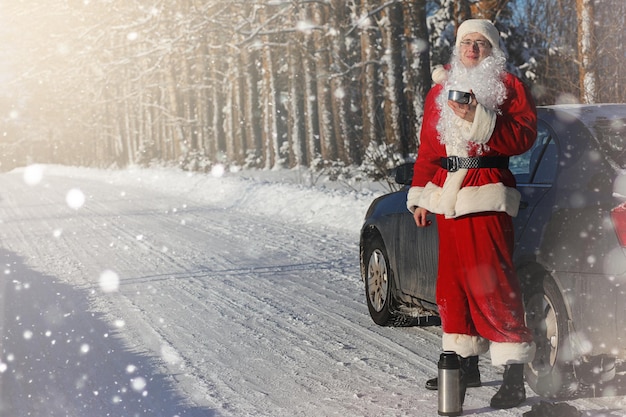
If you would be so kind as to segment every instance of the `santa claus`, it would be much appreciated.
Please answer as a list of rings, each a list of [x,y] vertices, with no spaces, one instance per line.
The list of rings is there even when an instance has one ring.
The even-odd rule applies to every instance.
[[[487,20],[472,19],[464,22],[458,28],[455,47],[449,64],[433,71],[434,85],[426,99],[418,156],[414,166],[414,177],[407,198],[407,205],[419,227],[428,226],[427,213],[436,213],[439,237],[439,264],[437,286],[437,302],[442,321],[443,350],[456,352],[461,359],[463,384],[470,387],[481,385],[477,356],[490,351],[493,365],[504,365],[504,382],[491,401],[491,407],[500,409],[516,407],[525,400],[523,365],[533,359],[535,351],[532,335],[525,323],[521,290],[512,261],[514,241],[512,219],[518,211],[521,196],[515,187],[515,180],[508,167],[508,157],[528,151],[536,137],[536,109],[528,90],[518,78],[505,71],[505,56],[499,45],[500,37],[497,28]],[[437,389],[438,382],[436,378],[427,381],[426,388]]]

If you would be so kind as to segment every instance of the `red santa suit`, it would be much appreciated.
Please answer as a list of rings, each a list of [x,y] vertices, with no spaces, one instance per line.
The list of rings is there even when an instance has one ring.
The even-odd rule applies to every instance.
[[[521,195],[515,188],[515,179],[508,168],[467,168],[452,172],[442,166],[442,158],[451,156],[468,157],[507,157],[523,153],[531,147],[536,137],[536,109],[528,91],[518,78],[508,73],[502,73],[506,93],[504,101],[494,111],[478,103],[473,123],[458,119],[458,136],[465,139],[459,143],[446,143],[437,129],[443,107],[436,101],[445,86],[437,83],[430,91],[426,100],[418,154],[414,167],[414,176],[407,200],[407,206],[412,212],[418,206],[437,214],[439,237],[439,263],[437,287],[437,302],[442,321],[444,350],[451,350],[464,357],[483,354],[490,350],[493,365],[500,365],[531,362],[535,349],[531,333],[525,324],[520,286],[512,262],[514,239],[511,217],[517,214]],[[438,78],[446,78],[440,68]]]

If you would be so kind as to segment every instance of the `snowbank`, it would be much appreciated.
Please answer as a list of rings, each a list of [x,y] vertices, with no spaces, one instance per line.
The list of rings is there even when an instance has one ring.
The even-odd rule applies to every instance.
[[[250,214],[277,217],[298,224],[312,225],[356,231],[360,229],[367,208],[373,199],[386,192],[383,185],[378,183],[354,184],[343,182],[332,182],[316,179],[308,171],[296,170],[262,171],[257,170],[209,174],[186,172],[173,168],[153,168],[147,169],[134,167],[122,170],[109,170],[51,165],[34,165],[22,169],[25,178],[53,176],[58,175],[80,178],[87,178],[99,181],[106,177],[108,183],[127,187],[132,186],[149,187],[170,196],[178,197],[182,202],[191,201],[216,205]]]

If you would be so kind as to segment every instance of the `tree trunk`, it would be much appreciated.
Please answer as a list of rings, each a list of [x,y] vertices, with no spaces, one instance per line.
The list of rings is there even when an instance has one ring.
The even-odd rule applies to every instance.
[[[178,96],[178,87],[177,80],[174,74],[177,70],[174,61],[174,55],[169,56],[169,61],[165,69],[166,85],[169,101],[169,122],[171,129],[174,153],[177,153],[173,156],[176,158],[179,156],[185,139],[183,130],[181,124],[181,105]]]
[[[320,136],[320,119],[316,102],[317,80],[315,64],[313,57],[315,48],[311,31],[305,31],[303,44],[304,46],[304,52],[302,57],[304,81],[304,99],[305,135],[307,154],[307,159],[309,163],[311,167],[319,157],[321,153]],[[302,9],[303,21],[312,21],[312,15],[309,4]]]
[[[263,123],[263,127],[262,131],[263,137],[263,151],[264,167],[267,169],[273,168],[280,163],[280,154],[279,137],[277,125],[277,117],[276,87],[275,78],[276,74],[272,49],[268,36],[263,36],[262,59],[262,87],[261,91]],[[261,22],[264,22],[268,17],[265,15],[266,9],[262,9]]]
[[[372,17],[367,17],[365,21],[360,24],[361,36],[361,60],[363,67],[361,78],[361,83],[362,99],[361,104],[363,115],[363,133],[362,138],[363,144],[362,149],[367,149],[371,144],[380,143],[381,133],[380,124],[377,123],[378,99],[380,94],[377,76],[380,69],[379,65],[378,42],[380,38],[378,29]],[[368,16],[370,9],[370,0],[363,0],[361,15]]]
[[[580,70],[579,72],[580,92],[580,100],[584,103],[596,103],[597,77],[595,66],[596,58],[595,53],[596,51],[594,39],[594,13],[592,0],[576,0],[578,23],[578,54]]]
[[[303,69],[298,40],[289,40],[287,48],[288,54],[289,80],[288,86],[289,90],[289,99],[287,104],[288,112],[288,137],[290,153],[290,167],[295,167],[306,166],[308,162],[306,148],[304,114],[304,99],[303,94],[304,86],[302,74]]]
[[[406,82],[406,94],[408,117],[407,137],[409,153],[414,152],[419,145],[419,132],[422,121],[423,109],[426,96],[431,87],[429,48],[427,23],[426,18],[426,11],[420,0],[405,0],[404,5],[404,35],[406,39],[406,52],[408,64],[405,69],[404,78]]]
[[[407,155],[409,151],[407,130],[408,126],[405,97],[403,93],[402,65],[403,41],[403,11],[400,3],[390,5],[382,11],[384,23],[381,27],[385,52],[382,64],[385,89],[384,101],[385,135],[387,144],[393,145],[394,150],[400,151],[402,155]]]
[[[494,23],[495,23],[499,16],[505,11],[510,0],[479,0],[472,4],[470,8],[471,10],[471,17],[474,18],[485,19],[489,20]]]
[[[210,70],[212,82],[210,91],[211,97],[210,101],[211,105],[210,109],[211,127],[209,154],[214,160],[219,160],[221,152],[225,151],[226,146],[224,141],[226,141],[223,129],[223,113],[224,103],[223,84],[219,81],[224,79],[224,74],[221,67],[221,60],[213,59]],[[215,54],[220,54],[216,50]]]
[[[354,97],[358,87],[352,82],[351,73],[355,60],[346,44],[355,45],[355,40],[352,34],[348,33],[353,24],[350,18],[350,7],[344,0],[331,0],[330,26],[332,27],[331,46],[332,55],[331,72],[331,94],[333,106],[334,124],[334,129],[336,136],[338,159],[342,161],[347,165],[355,164],[359,165],[361,161],[359,146],[360,142],[355,140],[358,124],[354,109],[358,107],[352,105]]]
[[[209,128],[209,121],[207,117],[208,99],[207,95],[208,89],[208,79],[207,68],[208,70],[207,58],[208,52],[206,47],[207,43],[206,36],[201,36],[202,41],[195,52],[195,66],[194,70],[195,74],[194,78],[197,85],[195,92],[196,101],[195,128],[198,139],[198,148],[203,157],[207,158],[207,144]]]
[[[254,49],[244,46],[242,50],[242,60],[244,77],[243,106],[244,106],[243,117],[247,141],[247,147],[245,151],[246,163],[250,163],[254,167],[258,167],[257,160],[260,156],[262,147],[261,120],[259,113],[259,105],[260,101],[258,88],[259,82],[259,74],[256,65],[258,57],[258,52]],[[254,161],[249,161],[250,154],[253,155]]]
[[[455,0],[453,6],[453,16],[456,29],[464,21],[468,19],[472,18],[472,13],[469,1],[467,0]]]
[[[315,50],[314,55],[316,72],[317,88],[317,101],[320,127],[319,129],[320,135],[321,153],[323,160],[330,161],[336,160],[338,156],[333,117],[333,106],[331,94],[330,71],[329,72],[330,60],[329,54],[330,46],[327,40],[328,39],[326,26],[328,23],[328,6],[317,3],[310,5],[313,9],[313,22],[318,29],[313,32],[314,46]]]

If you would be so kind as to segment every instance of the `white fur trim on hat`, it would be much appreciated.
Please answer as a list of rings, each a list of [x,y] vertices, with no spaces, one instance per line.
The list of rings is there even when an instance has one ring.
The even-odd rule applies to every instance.
[[[474,33],[479,33],[489,40],[493,48],[499,48],[500,37],[499,32],[491,21],[484,19],[470,19],[463,22],[459,27],[457,31],[456,46],[458,48],[460,47],[460,43],[467,34]]]
[[[438,65],[434,67],[434,68],[431,76],[434,83],[439,84],[444,84],[447,79],[447,72],[443,66],[442,65]]]

